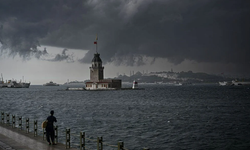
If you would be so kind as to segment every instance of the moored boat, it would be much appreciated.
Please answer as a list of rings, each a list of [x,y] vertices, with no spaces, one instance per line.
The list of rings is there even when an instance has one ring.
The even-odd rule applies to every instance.
[[[19,83],[15,81],[9,80],[8,79],[7,86],[9,88],[22,88],[22,85]]]
[[[20,83],[23,89],[24,88],[29,88],[30,84],[31,83],[27,83],[24,82]]]
[[[5,83],[2,81],[0,81],[0,88],[7,87],[6,83]]]
[[[23,83],[21,79],[20,82],[18,82],[14,80],[9,80],[7,81],[6,79],[6,83],[5,81],[4,83],[3,76],[1,73],[0,87],[3,88],[7,88],[5,87],[10,88],[29,88],[29,87],[31,83],[29,82],[30,83],[24,82]]]

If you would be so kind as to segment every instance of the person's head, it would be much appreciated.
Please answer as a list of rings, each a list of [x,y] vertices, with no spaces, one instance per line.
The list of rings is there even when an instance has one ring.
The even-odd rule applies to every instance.
[[[52,111],[51,109],[50,114],[53,115],[54,113],[53,109]]]

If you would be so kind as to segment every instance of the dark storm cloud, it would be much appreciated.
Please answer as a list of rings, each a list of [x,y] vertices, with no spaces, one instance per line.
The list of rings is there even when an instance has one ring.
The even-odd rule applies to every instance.
[[[14,57],[18,55],[24,59],[28,59],[33,56],[39,59],[43,55],[49,54],[45,51],[39,50],[40,44],[40,39],[48,35],[49,31],[53,31],[60,26],[59,24],[63,22],[59,15],[58,18],[54,23],[54,17],[57,18],[57,13],[61,13],[57,7],[57,3],[60,7],[60,1],[55,1],[51,2],[47,0],[35,1],[29,0],[25,1],[11,0],[0,0],[0,33],[1,51],[7,50],[9,53],[9,55]]]
[[[39,41],[43,44],[68,48],[77,48],[90,50],[80,62],[89,63],[93,57],[95,50],[93,43],[96,33],[98,33],[98,50],[104,63],[113,61],[118,65],[122,64],[131,65],[142,65],[146,62],[142,57],[167,58],[171,63],[178,64],[186,59],[201,62],[212,62],[233,63],[243,67],[247,66],[250,62],[247,56],[250,56],[250,43],[249,45],[250,33],[249,29],[250,23],[249,19],[250,13],[250,2],[246,0],[176,0],[125,0],[121,1],[113,0],[107,0],[103,1],[93,0],[82,1],[78,0],[39,0],[35,1],[31,0],[20,1],[14,0],[0,0],[0,23],[2,26],[0,33],[0,40],[4,47],[11,47],[11,53],[20,55],[24,57],[29,54],[30,48],[36,49],[39,45]]]
[[[66,60],[68,62],[74,62],[73,56],[71,55],[66,54],[66,51],[69,51],[66,49],[64,49],[61,54],[56,54],[56,56],[52,59],[47,59],[50,61],[62,61]]]
[[[43,55],[48,55],[48,53],[46,49],[45,47],[43,51],[39,50],[36,49],[32,51],[36,58],[39,59],[41,59],[39,58]]]

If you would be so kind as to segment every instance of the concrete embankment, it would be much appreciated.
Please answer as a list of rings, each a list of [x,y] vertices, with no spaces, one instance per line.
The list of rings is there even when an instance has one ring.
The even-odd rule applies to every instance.
[[[65,145],[60,143],[57,143],[57,145],[48,145],[47,141],[45,140],[40,136],[33,137],[35,136],[31,133],[27,133],[24,131],[17,128],[13,128],[10,126],[6,124],[1,124],[0,122],[0,150],[4,149],[13,150],[59,150],[66,149]],[[76,150],[78,149],[70,148],[72,150]]]

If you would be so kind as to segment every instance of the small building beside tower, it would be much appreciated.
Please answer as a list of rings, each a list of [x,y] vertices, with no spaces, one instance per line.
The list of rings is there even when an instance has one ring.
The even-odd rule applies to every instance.
[[[88,90],[93,90],[116,89],[121,89],[122,85],[121,80],[119,79],[104,79],[104,67],[102,65],[102,61],[100,57],[100,55],[97,51],[97,38],[96,36],[96,41],[93,43],[96,44],[96,53],[94,54],[94,58],[92,60],[92,66],[90,68],[90,81],[88,82],[86,82],[85,89]]]

